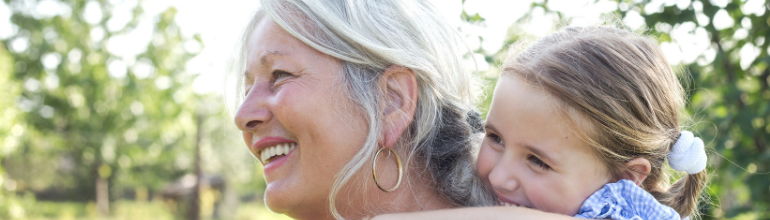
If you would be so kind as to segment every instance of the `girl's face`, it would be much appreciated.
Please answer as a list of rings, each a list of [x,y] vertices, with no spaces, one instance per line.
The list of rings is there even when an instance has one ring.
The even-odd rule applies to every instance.
[[[498,197],[501,205],[522,206],[549,212],[564,214],[572,216],[577,214],[582,204],[591,194],[600,189],[612,179],[606,167],[600,160],[571,128],[563,112],[559,109],[558,100],[545,91],[527,84],[515,76],[502,75],[497,85],[486,124],[486,136],[480,150],[477,167],[482,178]]]

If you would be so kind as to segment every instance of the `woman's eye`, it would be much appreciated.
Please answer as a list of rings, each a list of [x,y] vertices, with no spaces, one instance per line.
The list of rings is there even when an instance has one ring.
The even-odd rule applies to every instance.
[[[277,81],[277,80],[287,76],[292,76],[292,74],[285,71],[279,70],[277,70],[272,73],[274,82],[275,81]]]
[[[546,171],[551,169],[551,167],[547,164],[537,157],[533,155],[529,155],[527,159],[528,160],[534,165],[535,165]]]
[[[504,145],[504,143],[501,137],[493,133],[487,133],[487,135],[486,136],[495,143],[502,145]]]
[[[247,97],[250,91],[252,86],[248,84],[246,84],[243,88],[243,96],[244,98]]]

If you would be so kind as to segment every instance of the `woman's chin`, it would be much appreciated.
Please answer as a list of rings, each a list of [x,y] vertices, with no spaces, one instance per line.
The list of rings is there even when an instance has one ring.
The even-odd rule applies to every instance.
[[[264,194],[264,201],[267,208],[273,212],[280,214],[295,215],[300,212],[305,212],[308,206],[302,204],[303,200],[308,199],[304,196],[301,188],[289,187],[293,185],[286,179],[269,182],[267,184]]]
[[[296,200],[300,197],[288,195],[284,194],[287,190],[275,189],[281,187],[277,187],[278,183],[268,183],[267,187],[264,194],[264,199],[266,207],[271,211],[275,213],[281,214],[285,214],[291,212],[292,207],[296,206],[297,201]]]

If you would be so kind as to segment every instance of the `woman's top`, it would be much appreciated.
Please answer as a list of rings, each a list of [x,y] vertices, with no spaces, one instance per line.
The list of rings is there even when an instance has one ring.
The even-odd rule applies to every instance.
[[[680,216],[674,209],[660,203],[650,194],[629,180],[624,179],[614,183],[608,183],[601,189],[591,195],[582,205],[578,213],[575,217],[587,219],[604,219],[627,220],[647,220],[651,219],[658,220],[668,220],[672,219],[679,220]]]

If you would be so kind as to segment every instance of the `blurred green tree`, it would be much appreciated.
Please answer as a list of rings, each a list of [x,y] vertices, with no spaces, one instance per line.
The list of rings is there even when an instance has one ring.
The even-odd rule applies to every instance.
[[[2,159],[8,154],[12,152],[16,149],[19,140],[17,137],[22,135],[24,131],[22,126],[16,124],[22,119],[18,115],[18,108],[16,108],[15,98],[20,93],[21,87],[18,83],[13,83],[12,75],[13,71],[13,60],[4,46],[0,43],[0,88],[4,88],[3,94],[0,98],[0,137],[4,137],[0,142],[0,171],[0,186],[5,186],[0,188],[0,216],[20,216],[19,212],[21,205],[14,195],[10,194],[5,194],[6,190],[11,190],[16,188],[16,182],[13,180],[6,179],[5,170],[3,166]]]
[[[136,39],[143,10],[135,1],[128,19],[122,24],[112,13],[116,7],[126,7],[109,1],[47,1],[63,12],[51,15],[40,14],[29,1],[5,0],[12,12],[11,20],[16,30],[15,34],[1,43],[10,46],[10,51],[0,50],[0,86],[11,93],[0,98],[0,133],[3,137],[2,165],[17,191],[33,191],[42,199],[96,201],[97,210],[103,214],[108,214],[110,198],[123,196],[123,189],[141,188],[152,191],[159,191],[163,185],[191,171],[195,162],[193,152],[199,127],[195,125],[199,114],[203,119],[221,112],[221,101],[209,95],[200,95],[193,92],[191,85],[196,75],[185,72],[185,64],[194,54],[185,49],[185,45],[194,44],[203,47],[200,37],[184,38],[174,22],[175,9],[171,8],[161,13],[147,34],[148,42]],[[217,117],[215,121],[207,123],[204,135],[222,133],[224,128]],[[125,55],[126,45],[139,53]],[[210,146],[211,140],[203,139]]]

